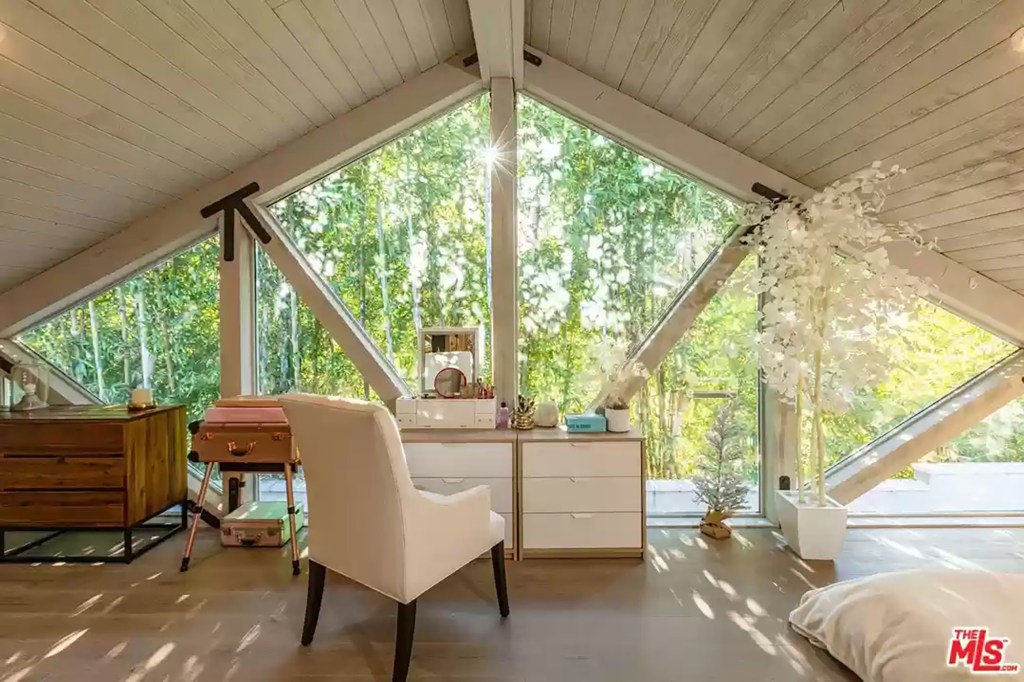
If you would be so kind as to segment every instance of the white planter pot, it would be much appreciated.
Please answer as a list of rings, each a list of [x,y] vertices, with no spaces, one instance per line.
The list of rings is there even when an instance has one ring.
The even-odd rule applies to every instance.
[[[827,506],[818,506],[816,498],[813,494],[807,494],[807,502],[799,503],[797,491],[776,491],[777,514],[783,534],[788,544],[801,558],[809,560],[834,560],[840,554],[845,536],[848,511],[844,506],[826,497]]]
[[[605,415],[607,422],[607,430],[610,432],[627,432],[631,429],[630,418],[630,413],[629,409],[615,409],[605,408]]]

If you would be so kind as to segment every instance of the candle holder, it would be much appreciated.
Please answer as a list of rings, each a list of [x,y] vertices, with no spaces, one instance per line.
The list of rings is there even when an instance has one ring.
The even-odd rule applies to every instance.
[[[132,390],[127,406],[128,411],[141,411],[151,409],[156,407],[156,402],[151,389],[141,387]]]

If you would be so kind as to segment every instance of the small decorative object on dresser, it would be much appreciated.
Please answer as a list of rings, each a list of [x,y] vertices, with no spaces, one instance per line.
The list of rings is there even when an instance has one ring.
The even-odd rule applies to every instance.
[[[706,437],[708,446],[697,460],[697,474],[694,478],[696,500],[706,505],[707,509],[700,526],[701,533],[716,539],[728,539],[731,535],[731,529],[723,522],[737,511],[746,508],[746,498],[749,488],[744,482],[741,467],[746,454],[741,438],[742,430],[735,420],[735,405],[730,402],[720,408]]]
[[[607,423],[608,432],[623,433],[631,430],[629,402],[630,397],[635,391],[639,382],[648,374],[640,362],[629,361],[613,373],[606,384],[602,403]]]
[[[518,430],[528,430],[534,428],[535,424],[534,417],[534,401],[521,395],[517,399],[517,404],[513,418],[513,427]]]
[[[559,411],[556,403],[552,401],[546,401],[541,403],[536,407],[534,419],[536,426],[546,428],[556,427],[559,422]]]
[[[25,411],[39,409],[48,407],[48,398],[50,378],[50,370],[48,366],[42,363],[29,362],[14,365],[11,375],[15,385],[22,393],[21,398],[12,404],[11,409],[17,411]]]
[[[152,390],[150,388],[140,387],[132,390],[129,401],[127,406],[129,410],[141,410],[154,408],[156,404],[154,399]]]

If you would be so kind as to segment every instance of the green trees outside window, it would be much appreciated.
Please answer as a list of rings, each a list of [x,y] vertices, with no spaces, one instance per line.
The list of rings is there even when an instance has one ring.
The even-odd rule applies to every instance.
[[[733,442],[743,450],[743,473],[750,489],[747,514],[759,509],[760,451],[758,424],[759,384],[755,341],[758,298],[752,287],[753,260],[749,256],[712,299],[659,367],[651,373],[633,404],[634,421],[642,428],[647,440],[647,474],[650,488],[658,492],[689,490],[668,484],[656,484],[660,480],[690,479],[694,475],[697,457],[707,446],[707,435],[723,402],[733,401],[735,423],[739,432]],[[691,494],[676,497],[675,508],[665,509],[660,500],[653,500],[656,513],[704,512],[695,506]]]
[[[740,212],[736,203],[688,178],[663,167],[527,96],[518,97],[518,232],[520,307],[519,363],[521,391],[542,400],[555,400],[562,412],[581,412],[596,396],[603,382],[595,359],[621,358],[632,345],[640,341],[715,246],[735,227]]]
[[[219,395],[220,370],[219,341],[219,240],[215,237],[201,243],[42,324],[20,335],[18,339],[106,403],[127,403],[131,389],[144,385],[152,388],[157,402],[187,404],[189,420],[198,419]]]
[[[922,299],[916,318],[904,321],[892,321],[902,327],[886,351],[898,357],[896,369],[887,380],[871,391],[862,391],[850,397],[848,413],[827,417],[825,425],[830,463],[837,462],[891,429],[1016,350],[1015,346],[938,306]]]
[[[270,259],[257,247],[256,262],[257,369],[259,393],[272,395],[294,391],[376,400],[377,396],[352,362],[348,359]]]
[[[272,209],[314,269],[332,286],[384,355],[392,362],[411,387],[416,387],[417,329],[430,326],[490,326],[488,186],[489,97],[485,95],[472,100],[273,205]],[[324,389],[337,385],[362,396],[362,379],[351,364],[332,358],[332,346],[306,326],[311,335],[299,334],[304,359],[319,373],[331,371],[344,373],[337,379],[316,378]],[[261,311],[261,340],[283,339],[291,320]],[[270,385],[287,385],[279,370],[291,361],[267,356]],[[271,275],[258,288],[268,287],[280,294],[276,305],[291,306]],[[489,375],[489,335],[484,336],[483,376]],[[261,290],[261,297],[273,295]]]

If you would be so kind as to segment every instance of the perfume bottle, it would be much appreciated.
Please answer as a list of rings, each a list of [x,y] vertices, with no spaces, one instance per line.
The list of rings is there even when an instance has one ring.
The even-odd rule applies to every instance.
[[[501,429],[505,429],[509,428],[510,412],[509,408],[507,406],[506,402],[502,402],[497,412],[496,419],[496,428]]]

